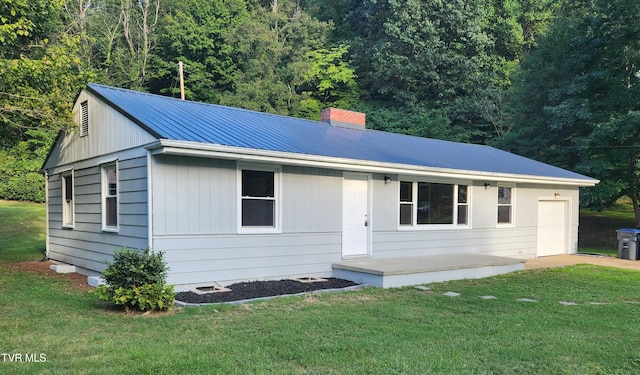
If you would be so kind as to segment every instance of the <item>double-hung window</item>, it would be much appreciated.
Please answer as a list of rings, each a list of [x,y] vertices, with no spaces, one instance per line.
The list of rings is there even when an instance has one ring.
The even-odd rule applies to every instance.
[[[102,193],[103,197],[102,202],[102,214],[103,230],[110,231],[118,231],[118,213],[119,209],[118,204],[118,175],[117,162],[102,165]]]
[[[70,228],[74,227],[74,186],[73,171],[62,172],[62,205],[63,227]]]
[[[458,225],[467,225],[468,223],[469,208],[468,207],[468,185],[457,185],[457,217],[456,221]]]
[[[249,167],[239,169],[239,176],[240,192],[239,209],[240,216],[239,221],[240,230],[249,231],[274,231],[278,229],[279,211],[278,207],[279,171],[275,169]]]
[[[468,185],[426,182],[400,181],[399,224],[401,228],[437,226],[451,225],[458,226],[468,225],[469,220],[468,197]]]
[[[497,220],[498,225],[504,225],[508,226],[513,224],[513,194],[515,189],[513,187],[505,186],[498,186],[498,192]]]
[[[413,225],[414,221],[414,206],[413,187],[414,183],[410,182],[400,181],[400,225]]]

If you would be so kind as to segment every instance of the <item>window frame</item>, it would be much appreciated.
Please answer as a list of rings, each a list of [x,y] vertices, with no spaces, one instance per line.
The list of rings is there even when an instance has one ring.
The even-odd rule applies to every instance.
[[[416,225],[415,220],[415,204],[416,198],[414,195],[414,182],[410,181],[399,181],[399,185],[400,191],[398,195],[399,200],[398,215],[399,213],[398,224],[400,226],[412,226]],[[402,223],[403,218],[402,211],[403,206],[405,207],[409,207],[410,211],[410,224]],[[409,200],[403,200],[403,185],[407,185],[408,183],[409,189]]]
[[[516,188],[515,184],[511,184],[499,183],[496,188],[496,228],[506,228],[515,227],[515,208]],[[510,222],[499,222],[500,217],[499,213],[500,207],[510,207]],[[510,188],[510,203],[506,204],[500,202],[500,188]]]
[[[116,233],[119,232],[120,218],[120,193],[119,195],[120,187],[118,160],[101,164],[101,195],[102,227],[102,231],[107,232],[112,232]],[[108,225],[108,204],[107,200],[115,197],[115,217],[116,225]],[[116,177],[116,181],[115,194],[111,194],[110,191],[108,171],[112,169],[115,171]]]
[[[281,233],[281,204],[282,206],[281,190],[282,168],[279,166],[272,166],[259,164],[243,163],[237,163],[237,212],[237,233],[242,234],[277,233]],[[273,221],[273,226],[243,226],[243,201],[249,199],[268,200],[273,202],[273,211],[274,216]],[[274,197],[243,196],[243,171],[269,172],[273,173],[273,191]]]
[[[454,225],[459,226],[470,226],[470,200],[471,184],[456,184],[456,187],[454,191],[454,198],[456,202],[454,209],[456,212],[455,221]],[[460,207],[466,207],[466,220],[463,224],[459,222],[460,217],[459,215],[460,211]],[[466,202],[460,202],[460,190],[459,188],[461,185],[466,187]]]
[[[431,179],[428,180],[424,179],[406,178],[400,177],[398,186],[396,211],[397,217],[396,221],[398,230],[430,230],[453,229],[467,229],[471,228],[471,201],[472,183],[469,181],[455,181]],[[440,224],[418,224],[418,204],[419,184],[424,183],[450,185],[453,187],[452,198],[452,222]],[[411,206],[411,224],[401,224],[400,206]],[[403,201],[400,195],[403,183],[411,183],[411,190],[412,198],[411,202]],[[460,206],[466,206],[466,223],[458,224],[458,214]],[[459,186],[466,186],[466,203],[459,203]]]
[[[74,170],[68,170],[61,172],[61,193],[62,215],[62,227],[64,228],[73,229],[75,225],[75,185]],[[68,190],[67,181],[70,181],[71,189],[70,193],[71,197],[72,198],[68,199]]]

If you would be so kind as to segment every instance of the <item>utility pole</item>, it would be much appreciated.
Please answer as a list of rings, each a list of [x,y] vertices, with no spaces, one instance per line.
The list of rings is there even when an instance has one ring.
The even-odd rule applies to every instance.
[[[185,100],[184,80],[183,68],[183,64],[180,60],[179,63],[179,74],[180,88],[181,100]]]

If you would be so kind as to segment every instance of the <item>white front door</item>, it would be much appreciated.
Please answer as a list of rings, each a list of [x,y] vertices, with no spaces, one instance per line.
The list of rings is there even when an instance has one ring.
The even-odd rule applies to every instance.
[[[537,246],[537,257],[544,256],[563,254],[567,253],[568,224],[567,219],[568,218],[567,211],[568,201],[561,201],[550,200],[548,201],[539,201],[538,208]]]
[[[369,180],[366,174],[345,173],[343,181],[343,213],[342,236],[342,257],[362,256],[368,254],[369,223],[370,221],[368,209],[369,204],[368,197]]]

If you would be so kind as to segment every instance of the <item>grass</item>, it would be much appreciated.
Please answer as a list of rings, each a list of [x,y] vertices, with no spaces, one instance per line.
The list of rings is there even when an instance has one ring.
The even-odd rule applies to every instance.
[[[613,256],[618,256],[618,242],[616,234],[616,230],[622,228],[631,228],[635,227],[635,218],[632,205],[630,199],[624,198],[619,200],[612,206],[600,212],[596,212],[585,209],[580,210],[579,237],[579,252],[598,253]]]
[[[288,298],[240,306],[189,308],[162,316],[140,317],[110,311],[90,295],[72,291],[64,283],[33,274],[12,274],[0,267],[1,288],[0,303],[4,318],[0,323],[0,340],[4,353],[46,353],[46,363],[0,363],[4,371],[14,374],[50,373],[134,374],[171,373],[307,374],[470,373],[520,373],[524,374],[571,373],[581,374],[636,373],[640,370],[640,353],[637,349],[640,330],[635,318],[640,312],[640,273],[632,271],[583,266],[562,269],[524,272],[479,280],[431,284],[432,291],[424,292],[409,288],[388,290],[368,289],[356,292]],[[461,297],[453,298],[442,296],[445,291],[460,291]],[[486,294],[497,296],[496,300],[483,300],[477,297]],[[558,301],[574,301],[578,306],[562,306]],[[518,302],[521,297],[537,299],[536,303]],[[590,305],[601,301],[606,305]]]
[[[166,374],[170,373],[209,374],[419,374],[426,373],[469,374],[630,374],[640,373],[640,324],[636,321],[640,313],[640,272],[584,265],[558,269],[525,271],[497,277],[430,284],[431,291],[425,292],[410,288],[384,290],[369,288],[360,291],[284,298],[239,306],[223,305],[176,310],[170,313],[147,316],[131,315],[111,310],[94,296],[74,290],[66,279],[50,279],[42,274],[12,271],[8,263],[14,259],[39,259],[40,250],[31,250],[17,242],[13,246],[24,251],[25,255],[0,251],[0,373],[23,374],[113,374]],[[46,354],[46,362],[32,363],[2,361],[1,353]],[[460,292],[459,298],[442,296],[447,291]],[[498,299],[482,300],[481,295],[493,295]],[[576,306],[563,306],[560,301],[576,302]],[[518,298],[535,299],[539,302],[519,302]],[[0,218],[7,216],[2,204]]]
[[[42,258],[45,252],[45,205],[41,204],[26,202],[16,202],[0,200],[0,250],[2,253],[0,256],[0,262],[28,260]]]

